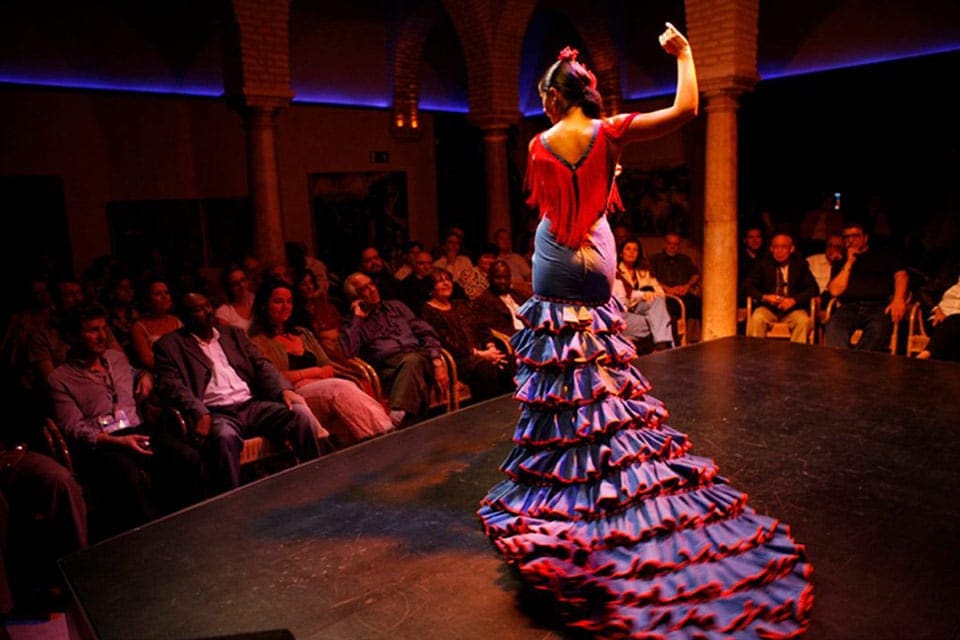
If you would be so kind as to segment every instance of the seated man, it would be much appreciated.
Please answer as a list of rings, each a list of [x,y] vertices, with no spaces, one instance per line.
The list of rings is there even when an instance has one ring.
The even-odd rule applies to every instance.
[[[402,281],[411,275],[414,269],[414,260],[417,254],[425,250],[421,242],[414,240],[408,240],[403,247],[403,263],[394,273],[394,277],[398,282]]]
[[[364,273],[353,273],[344,281],[344,289],[352,304],[352,317],[344,323],[341,333],[342,352],[348,357],[361,357],[375,367],[385,388],[389,390],[389,406],[391,419],[396,427],[411,422],[429,407],[431,383],[435,382],[445,389],[450,381],[442,359],[440,341],[434,329],[426,322],[416,317],[406,305],[396,300],[382,300],[376,284]]]
[[[498,251],[496,258],[505,262],[510,266],[512,275],[515,278],[514,287],[517,287],[519,281],[530,283],[532,279],[532,268],[528,261],[521,255],[513,252],[512,239],[509,231],[503,227],[495,231],[494,236],[494,242]]]
[[[101,536],[113,535],[185,506],[200,498],[200,460],[195,450],[180,438],[143,423],[135,401],[149,394],[153,382],[148,371],[136,372],[122,352],[107,348],[107,311],[98,305],[84,305],[67,315],[63,323],[64,337],[70,345],[68,360],[53,371],[49,378],[53,415],[69,444],[79,477],[89,487]]]
[[[868,236],[862,224],[854,222],[843,225],[843,238],[846,250],[846,257],[843,263],[834,265],[832,277],[828,285],[828,291],[841,304],[833,312],[825,327],[825,345],[841,348],[848,347],[851,336],[856,329],[862,329],[862,336],[855,346],[859,350],[883,351],[887,349],[892,329],[891,321],[898,322],[904,317],[909,278],[898,254],[880,247],[870,247]]]
[[[489,288],[474,300],[471,305],[479,337],[485,342],[488,340],[489,330],[493,329],[505,335],[510,336],[523,327],[522,321],[516,317],[516,312],[525,300],[523,296],[511,288],[512,274],[509,266],[506,262],[498,260],[491,265],[489,272]]]
[[[758,261],[764,257],[763,247],[764,241],[762,226],[758,223],[746,226],[738,258],[737,282],[738,286],[738,307],[745,307],[747,295],[743,289],[744,283]]]
[[[681,240],[680,234],[673,232],[665,234],[664,250],[653,255],[649,259],[652,274],[660,283],[665,293],[682,299],[686,308],[686,315],[688,319],[698,319],[701,315],[700,288],[700,273],[693,261],[688,255],[680,252]],[[674,308],[675,302],[668,300],[668,306],[673,317],[679,316],[679,308]]]
[[[59,557],[87,547],[87,513],[82,489],[71,472],[48,456],[0,441],[0,541],[4,542],[0,550],[0,638],[7,638],[4,618],[16,607],[28,612],[35,607],[45,609],[54,604],[58,593],[62,593],[62,580],[56,563]]]
[[[756,263],[744,282],[744,294],[754,300],[755,306],[747,322],[746,333],[748,337],[765,337],[772,322],[784,322],[791,328],[791,342],[806,343],[814,321],[807,310],[811,299],[819,293],[818,286],[805,260],[795,253],[792,237],[786,233],[776,233],[771,240],[769,256],[764,256]]]
[[[221,492],[238,486],[240,481],[240,456],[245,438],[260,436],[289,442],[299,461],[303,462],[320,456],[318,437],[324,435],[302,397],[294,392],[292,386],[258,350],[243,331],[231,326],[217,327],[212,305],[203,294],[190,293],[183,297],[184,327],[162,337],[154,344],[155,370],[159,394],[181,410],[193,429],[193,435],[206,465],[213,492]]]
[[[381,257],[377,248],[371,246],[363,249],[360,256],[360,260],[361,272],[374,281],[378,288],[389,299],[395,299],[400,297],[400,283],[389,270]]]
[[[821,294],[826,294],[832,271],[834,265],[843,263],[845,255],[845,249],[842,234],[830,234],[826,240],[824,252],[811,255],[806,258],[808,265],[818,284]]]

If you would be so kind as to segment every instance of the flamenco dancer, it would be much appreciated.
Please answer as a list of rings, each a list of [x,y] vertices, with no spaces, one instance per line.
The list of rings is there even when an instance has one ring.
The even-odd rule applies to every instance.
[[[806,631],[813,595],[804,548],[793,540],[786,525],[749,509],[746,495],[726,483],[713,460],[693,455],[688,437],[666,425],[666,407],[648,394],[651,385],[630,363],[636,354],[630,342],[621,336],[623,307],[611,293],[616,264],[615,244],[605,214],[618,158],[625,144],[665,135],[696,116],[698,108],[698,87],[691,49],[685,37],[668,23],[659,40],[664,50],[678,59],[678,85],[672,107],[600,119],[601,101],[593,74],[577,60],[577,51],[566,48],[539,83],[544,110],[554,126],[530,141],[527,175],[528,203],[540,210],[533,262],[534,295],[517,312],[526,327],[512,339],[518,359],[517,392],[523,409],[514,436],[515,447],[500,467],[507,477],[488,492],[478,512],[489,538],[529,584],[554,596],[565,623],[599,638],[792,638]]]

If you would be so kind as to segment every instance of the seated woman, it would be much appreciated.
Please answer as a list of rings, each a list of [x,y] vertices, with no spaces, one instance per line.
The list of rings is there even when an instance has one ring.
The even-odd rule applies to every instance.
[[[354,380],[335,376],[349,373],[331,361],[308,329],[293,325],[295,299],[293,285],[277,279],[270,279],[261,285],[255,298],[253,320],[249,333],[252,340],[266,357],[292,382],[297,392],[304,397],[313,412],[339,445],[345,446],[393,430],[393,425],[383,406],[361,390]]]
[[[103,300],[109,314],[107,320],[109,327],[123,351],[132,359],[134,355],[132,339],[132,331],[133,325],[140,317],[134,305],[134,288],[131,280],[127,275],[117,274],[110,278],[103,293]]]
[[[470,306],[467,301],[451,298],[454,289],[452,275],[444,268],[433,268],[430,277],[433,283],[430,297],[421,309],[421,317],[435,329],[442,345],[453,357],[457,365],[459,376],[470,388],[474,399],[482,400],[506,393],[513,389],[514,364],[492,342],[483,344],[476,338]]]
[[[140,298],[142,309],[141,317],[133,324],[131,331],[131,341],[135,358],[134,363],[151,370],[154,365],[153,343],[161,337],[184,326],[179,318],[171,313],[173,306],[171,294],[165,278],[155,277],[146,280],[142,285]]]
[[[245,331],[249,331],[253,309],[254,297],[249,287],[249,281],[245,271],[239,266],[225,268],[222,275],[222,285],[228,301],[216,308],[215,315],[219,323],[225,325],[232,325]]]
[[[305,269],[296,275],[295,281],[303,303],[303,310],[304,326],[312,330],[315,336],[320,336],[330,329],[339,329],[343,319],[338,306],[331,301],[329,294],[329,282],[324,279],[322,283],[315,273],[309,269]]]
[[[645,260],[640,258],[640,245],[636,239],[629,239],[622,246],[612,293],[628,308],[623,317],[627,327],[623,333],[635,341],[652,335],[655,351],[673,347],[673,336],[671,326],[671,320],[666,304],[665,293],[655,277],[651,275],[649,267]]]
[[[925,349],[916,356],[920,359],[932,359],[960,361],[960,279],[951,287],[943,294],[939,303],[933,308],[930,321],[933,326],[930,339]]]

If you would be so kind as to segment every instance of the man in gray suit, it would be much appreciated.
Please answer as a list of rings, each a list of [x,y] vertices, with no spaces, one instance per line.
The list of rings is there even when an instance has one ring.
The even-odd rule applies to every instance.
[[[288,440],[300,462],[319,457],[318,426],[303,398],[293,391],[293,387],[259,351],[242,330],[228,326],[217,327],[213,307],[204,295],[190,292],[183,300],[185,327],[163,337],[154,344],[155,374],[159,393],[184,413],[193,429],[193,436],[203,455],[214,493],[239,486],[239,462],[244,438],[262,436],[275,440]]]

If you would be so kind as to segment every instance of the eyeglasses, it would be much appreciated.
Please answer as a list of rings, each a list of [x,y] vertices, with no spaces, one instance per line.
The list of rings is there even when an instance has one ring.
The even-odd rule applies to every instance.
[[[853,232],[851,233],[846,233],[842,234],[842,238],[846,239],[851,238],[860,237],[864,236],[862,232]]]

